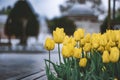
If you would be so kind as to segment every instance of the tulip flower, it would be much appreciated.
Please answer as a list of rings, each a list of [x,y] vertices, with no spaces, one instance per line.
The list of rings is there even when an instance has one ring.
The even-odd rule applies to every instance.
[[[85,45],[85,39],[84,38],[80,40],[80,45],[83,46]]]
[[[74,32],[74,37],[76,41],[80,41],[84,36],[84,30],[82,29],[78,29],[78,30]]]
[[[62,48],[62,53],[63,57],[67,58],[72,56],[73,55],[73,51],[74,47],[72,44],[66,44],[68,45],[64,45]]]
[[[53,38],[56,44],[57,43],[62,43],[65,37],[64,29],[62,28],[56,28],[55,32],[54,30],[53,33]]]
[[[86,38],[84,38],[86,43],[90,43],[91,37],[90,33],[87,33],[85,37]]]
[[[118,47],[120,50],[120,40],[118,43]]]
[[[115,37],[117,42],[119,42],[120,38],[120,37],[119,33],[120,35],[120,30],[116,30],[118,31],[115,31]]]
[[[106,32],[107,38],[108,40],[112,40],[113,42],[116,41],[115,34],[116,33],[112,30],[107,30]]]
[[[47,38],[45,42],[45,48],[48,50],[53,50],[55,46],[55,42],[50,38]]]
[[[53,50],[55,46],[55,44],[54,40],[50,39],[52,38],[47,38],[45,42],[45,47],[49,52],[49,62],[50,60],[50,50]],[[50,62],[49,64],[49,69],[50,67]]]
[[[102,34],[104,35],[101,35],[100,40],[100,45],[102,46],[106,46],[107,42],[107,39],[106,34]]]
[[[86,67],[87,63],[87,59],[85,58],[81,58],[79,64],[80,67]]]
[[[77,58],[81,58],[82,56],[82,49],[80,48],[74,48],[73,54],[74,52],[73,57]]]
[[[63,42],[63,46],[64,45],[71,43],[74,47],[76,44],[76,42],[74,38],[72,37],[65,36],[65,38]]]
[[[108,51],[104,51],[102,57],[103,64],[104,63],[109,63],[110,61],[109,56],[109,52]]]
[[[100,39],[101,35],[102,34],[98,33],[99,34],[93,33],[91,39],[92,48],[93,48],[97,49],[100,45]]]
[[[98,46],[100,47],[96,50],[103,52],[104,51],[104,47],[102,46]]]
[[[110,54],[110,61],[113,62],[113,63],[118,61],[119,59],[119,54],[120,56],[119,51],[120,50],[116,47],[113,47],[112,49],[111,47]]]
[[[114,78],[114,80],[119,80],[116,78]]]
[[[91,43],[86,43],[83,48],[83,49],[85,52],[89,52],[91,48]]]

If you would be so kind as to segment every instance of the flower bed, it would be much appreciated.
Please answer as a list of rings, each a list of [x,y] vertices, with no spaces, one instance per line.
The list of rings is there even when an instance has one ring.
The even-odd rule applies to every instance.
[[[106,33],[103,34],[99,33],[95,33],[91,34],[87,33],[85,36],[83,29],[79,29],[74,32],[74,35],[69,37],[70,36],[65,35],[64,30],[63,28],[56,28],[55,32],[54,30],[53,33],[53,39],[49,38],[46,39],[45,43],[45,47],[49,52],[49,60],[45,60],[46,68],[46,72],[48,80],[120,80],[120,40],[120,30],[107,30]],[[53,63],[50,59],[50,51],[54,49],[56,43],[57,45],[58,43],[58,48],[59,64]],[[50,69],[50,64],[52,65],[55,71],[56,72],[52,72]],[[61,51],[60,49],[60,44],[63,44],[62,49]],[[63,61],[61,61],[61,57],[60,54],[62,54]]]

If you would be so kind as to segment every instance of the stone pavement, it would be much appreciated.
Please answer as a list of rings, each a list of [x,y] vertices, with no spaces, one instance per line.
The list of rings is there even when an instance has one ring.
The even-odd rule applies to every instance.
[[[42,76],[43,73],[45,76],[45,68],[44,59],[48,59],[48,53],[39,53],[39,54],[37,53],[33,54],[35,53],[31,54],[25,53],[26,54],[22,53],[16,53],[18,54],[14,53],[0,53],[0,80],[14,80],[18,79],[15,77],[19,77],[21,75],[27,75],[25,74],[36,72],[41,71],[41,74],[34,75],[37,76]],[[56,62],[58,59],[58,54],[54,53],[52,53],[51,57],[52,61]],[[44,79],[40,78],[42,79],[38,79],[41,80],[46,80],[46,76]],[[32,78],[30,79],[23,79],[26,80],[32,80]]]

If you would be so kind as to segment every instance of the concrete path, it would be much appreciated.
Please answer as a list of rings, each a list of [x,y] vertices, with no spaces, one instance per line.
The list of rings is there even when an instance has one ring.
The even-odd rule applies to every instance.
[[[44,71],[41,73],[42,74],[40,75],[45,74],[45,68],[44,59],[48,59],[48,53],[41,53],[37,54],[37,53],[30,54],[24,53],[26,54],[20,53],[22,54],[18,53],[20,54],[12,53],[4,53],[0,54],[0,80],[11,80],[15,78],[16,77],[21,76],[19,75],[24,75],[30,73],[36,72],[39,71]],[[54,53],[52,53],[51,56],[52,61],[56,62],[57,60],[58,62],[58,54]],[[40,79],[43,80],[47,80],[45,79]],[[27,80],[26,78],[25,80]]]

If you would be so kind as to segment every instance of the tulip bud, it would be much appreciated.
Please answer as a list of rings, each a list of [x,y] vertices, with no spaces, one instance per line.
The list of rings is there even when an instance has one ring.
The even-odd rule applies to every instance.
[[[119,51],[119,49],[117,47],[113,47],[112,49],[111,47],[110,54],[110,61],[113,62],[117,62],[119,59],[119,54],[120,56]]]
[[[108,51],[104,51],[102,57],[103,64],[104,63],[109,63],[110,62],[109,57],[109,52]]]
[[[79,63],[80,67],[86,67],[87,63],[87,59],[85,58],[81,58]]]
[[[47,38],[45,42],[45,48],[48,50],[53,50],[55,46],[55,43],[54,42],[51,38]]]
[[[63,28],[56,28],[55,32],[54,30],[53,33],[53,38],[56,43],[62,43],[64,39],[65,35],[64,30]]]

